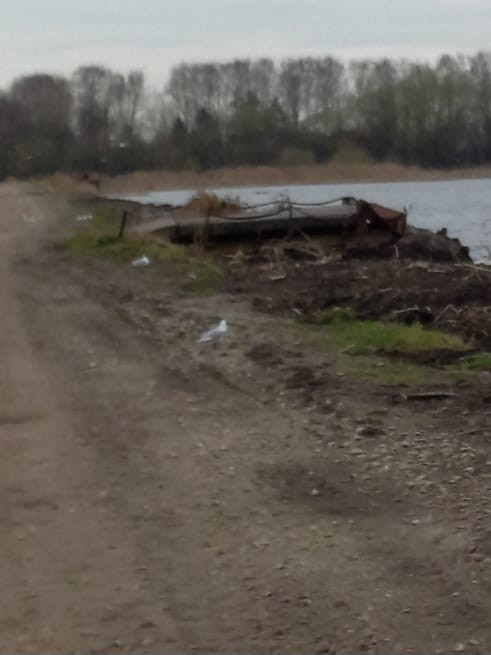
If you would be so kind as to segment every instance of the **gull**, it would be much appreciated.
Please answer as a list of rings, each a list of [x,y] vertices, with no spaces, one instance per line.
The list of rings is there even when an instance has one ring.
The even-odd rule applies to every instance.
[[[203,333],[198,341],[199,343],[203,343],[212,341],[219,338],[223,335],[228,332],[229,328],[227,322],[222,319],[218,325]]]

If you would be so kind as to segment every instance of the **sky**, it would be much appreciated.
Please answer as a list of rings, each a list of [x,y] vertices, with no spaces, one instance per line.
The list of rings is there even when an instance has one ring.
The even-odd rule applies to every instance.
[[[163,88],[173,65],[183,62],[224,61],[235,58],[268,56],[276,59],[308,55],[333,55],[345,60],[363,57],[386,57],[433,61],[442,53],[474,53],[481,49],[491,49],[491,0],[0,0],[0,86],[5,87],[17,76],[39,72],[70,74],[80,65],[98,63],[123,72],[136,68],[143,70],[153,88]]]

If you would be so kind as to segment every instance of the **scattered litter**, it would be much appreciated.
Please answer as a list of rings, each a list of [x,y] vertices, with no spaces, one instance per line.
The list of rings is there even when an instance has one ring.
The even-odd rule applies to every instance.
[[[198,342],[201,343],[209,342],[220,337],[229,331],[228,323],[222,319],[218,325],[203,333],[200,338]]]
[[[84,222],[93,220],[93,215],[91,214],[84,214],[77,216],[76,219],[77,222]]]
[[[288,275],[284,274],[277,274],[279,275],[270,276],[270,278],[269,279],[274,282],[282,281],[286,279]]]
[[[189,277],[189,279],[193,280],[197,280],[198,278],[198,276],[194,273],[190,273],[188,277]]]
[[[132,266],[136,268],[149,266],[151,263],[150,259],[145,255],[141,257],[132,261]]]

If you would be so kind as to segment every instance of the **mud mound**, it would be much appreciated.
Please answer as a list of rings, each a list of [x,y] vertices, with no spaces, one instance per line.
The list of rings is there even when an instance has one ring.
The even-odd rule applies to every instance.
[[[333,307],[349,307],[358,317],[410,323],[419,322],[464,336],[481,348],[491,349],[491,304],[489,288],[491,280],[491,267],[477,267],[467,263],[415,261],[402,259],[322,260],[315,262],[283,259],[272,262],[249,262],[232,273],[230,285],[234,292],[252,294],[254,307],[265,311],[286,312],[308,317],[320,311]]]
[[[413,228],[408,228],[404,236],[397,242],[396,246],[399,256],[415,260],[420,259],[439,262],[443,261],[464,262],[471,262],[471,259],[468,248],[462,245],[458,239],[453,239],[448,237],[446,230],[442,230],[436,234],[428,230]]]
[[[421,228],[408,227],[402,237],[388,239],[376,234],[374,238],[354,239],[351,243],[347,241],[343,254],[344,259],[354,259],[370,258],[381,259],[398,258],[409,259],[414,261],[421,260],[437,262],[472,262],[468,247],[463,246],[458,239],[449,238],[445,230],[435,233]]]

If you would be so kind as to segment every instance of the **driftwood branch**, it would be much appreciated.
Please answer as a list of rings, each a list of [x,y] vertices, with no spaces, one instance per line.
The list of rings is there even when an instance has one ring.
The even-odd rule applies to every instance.
[[[403,398],[406,400],[429,400],[442,399],[453,398],[457,395],[454,393],[442,391],[437,391],[435,392],[425,392],[409,394],[403,394]]]
[[[466,268],[477,271],[486,273],[491,274],[491,267],[475,266],[477,265],[467,264],[458,264],[457,266],[461,268]]]
[[[444,308],[436,318],[434,322],[434,323],[438,323],[448,311],[452,310],[453,312],[457,314],[461,313],[461,310],[456,309],[453,305],[449,304]]]

